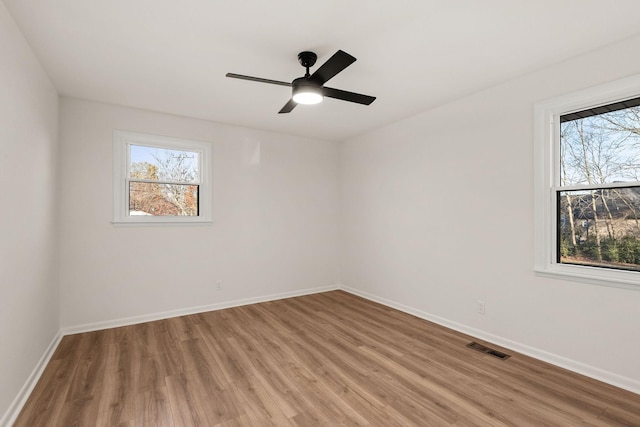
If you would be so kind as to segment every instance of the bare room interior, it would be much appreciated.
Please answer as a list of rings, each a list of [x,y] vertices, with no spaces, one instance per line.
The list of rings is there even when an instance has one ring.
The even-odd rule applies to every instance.
[[[297,2],[290,0],[228,2],[3,0],[0,4],[0,174],[2,178],[0,264],[0,426],[264,426],[359,425],[490,426],[551,425],[640,426],[640,214],[640,103],[640,4],[637,0],[441,1],[430,0]]]

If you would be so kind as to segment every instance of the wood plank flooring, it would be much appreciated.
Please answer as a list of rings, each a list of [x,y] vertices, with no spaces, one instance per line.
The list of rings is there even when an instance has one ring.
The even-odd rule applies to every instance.
[[[465,347],[473,338],[341,291],[335,291],[64,337],[14,426],[339,426],[640,426],[640,396],[486,343],[513,356],[504,361]]]

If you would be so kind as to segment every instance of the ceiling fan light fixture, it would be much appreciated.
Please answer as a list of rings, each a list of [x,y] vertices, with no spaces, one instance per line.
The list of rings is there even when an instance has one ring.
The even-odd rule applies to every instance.
[[[309,105],[321,103],[323,99],[322,95],[316,92],[312,91],[299,91],[293,95],[293,99],[296,103],[301,104]]]
[[[310,82],[307,79],[303,78],[301,79],[297,79],[293,83],[293,93],[292,98],[296,103],[308,105],[321,103],[323,99],[322,87],[317,85]]]

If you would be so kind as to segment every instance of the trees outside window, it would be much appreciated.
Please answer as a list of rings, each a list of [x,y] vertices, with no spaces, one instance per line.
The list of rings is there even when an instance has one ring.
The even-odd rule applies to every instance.
[[[626,106],[640,104],[640,100],[629,100],[623,103],[616,103],[601,107],[599,114],[593,109],[567,115],[560,116],[560,185],[557,191],[559,215],[557,236],[559,248],[557,256],[559,262],[614,268],[640,270],[640,185],[640,128],[640,106]]]
[[[133,145],[130,145],[129,194],[129,208],[130,214],[161,216],[198,216],[198,200],[199,178],[198,174],[199,152],[180,151]]]

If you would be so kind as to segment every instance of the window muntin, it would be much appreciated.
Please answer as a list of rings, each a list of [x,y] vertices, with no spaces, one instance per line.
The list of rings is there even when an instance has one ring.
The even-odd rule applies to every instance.
[[[114,223],[184,223],[211,222],[210,189],[210,144],[202,142],[122,131],[114,131]]]

